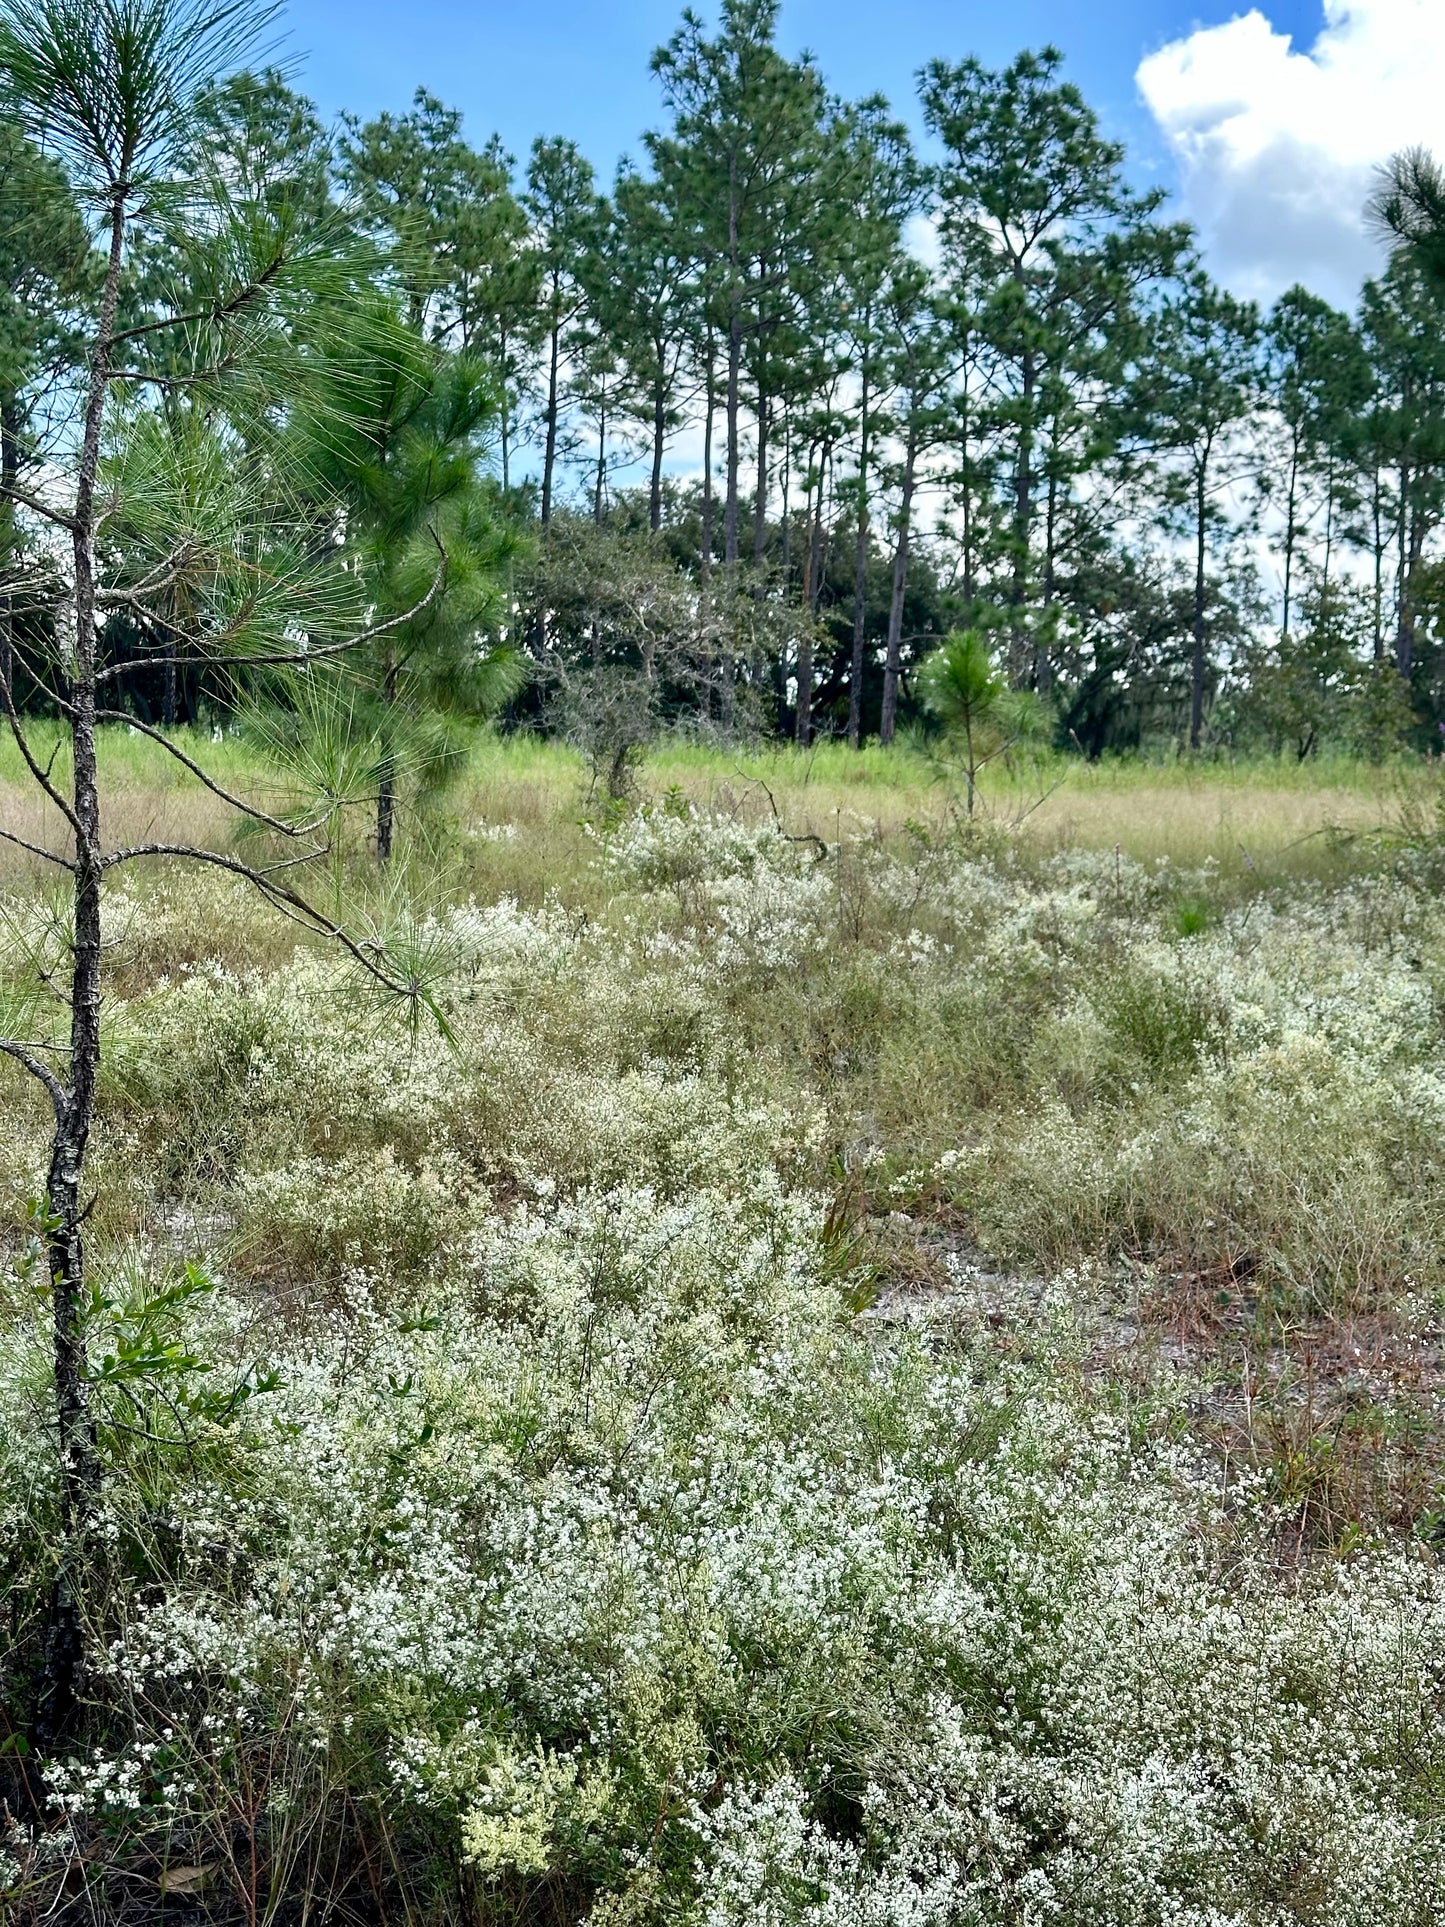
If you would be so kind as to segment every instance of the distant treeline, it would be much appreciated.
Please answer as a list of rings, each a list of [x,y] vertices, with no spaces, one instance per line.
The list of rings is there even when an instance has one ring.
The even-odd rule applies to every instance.
[[[431,359],[405,393],[357,404],[393,471],[408,409],[425,408],[436,459],[474,464],[492,521],[496,592],[470,611],[475,638],[531,661],[507,714],[596,730],[609,707],[794,737],[891,735],[915,713],[918,660],[952,629],[981,630],[1015,687],[1035,692],[1041,729],[1089,754],[1156,741],[1247,743],[1305,756],[1326,741],[1372,753],[1435,741],[1444,722],[1445,296],[1424,252],[1403,244],[1350,316],[1296,287],[1264,315],[1209,279],[1189,228],[1126,179],[1125,160],[1048,47],[996,69],[934,60],[920,74],[921,115],[942,160],[926,165],[886,100],[841,101],[812,62],[778,50],[776,0],[725,0],[715,29],[690,14],[653,60],[661,117],[605,193],[571,140],[539,137],[521,168],[495,138],[472,146],[456,113],[422,90],[411,112],[328,127],[277,71],[241,75],[212,92],[198,165],[305,233],[308,245],[367,279]],[[12,541],[25,540],[24,493],[42,482],[99,276],[89,234],[65,182],[18,133],[0,129],[0,200],[24,213],[1,233],[0,382]],[[201,321],[225,267],[171,241],[160,211],[123,297],[139,409],[181,406],[145,317],[182,287]],[[186,667],[116,610],[106,643],[144,658],[125,699],[155,721],[198,715],[217,672]],[[295,351],[338,352],[298,313]],[[16,662],[17,700],[47,700]]]

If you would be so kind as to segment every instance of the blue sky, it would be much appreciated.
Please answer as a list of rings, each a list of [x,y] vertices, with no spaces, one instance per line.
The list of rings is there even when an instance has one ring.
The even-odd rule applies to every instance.
[[[1268,298],[1296,276],[1344,303],[1376,261],[1358,216],[1374,169],[1394,145],[1419,140],[1445,150],[1445,0],[1088,0],[1007,0],[965,5],[955,0],[782,0],[782,38],[789,50],[811,49],[831,86],[847,96],[881,90],[903,113],[916,118],[913,75],[927,59],[975,54],[993,65],[1052,39],[1109,131],[1127,142],[1136,179],[1168,184],[1199,227],[1214,271],[1241,291]],[[412,0],[402,6],[364,0],[292,0],[285,22],[300,81],[327,113],[405,108],[419,83],[465,112],[468,135],[479,143],[496,130],[519,158],[539,132],[576,138],[605,178],[662,112],[647,57],[677,26],[682,0]],[[708,18],[716,0],[694,0]]]
[[[647,71],[649,53],[677,27],[683,0],[469,0],[411,0],[403,7],[372,0],[292,0],[285,17],[292,50],[303,58],[303,84],[328,112],[347,106],[365,114],[405,106],[419,83],[465,111],[472,139],[498,131],[519,156],[537,133],[569,133],[606,173],[659,115],[658,92]],[[1021,48],[1052,41],[1063,49],[1069,70],[1114,130],[1140,149],[1140,164],[1163,165],[1166,153],[1136,95],[1134,75],[1141,58],[1167,41],[1245,10],[1236,0],[1012,0],[1003,5],[959,4],[957,0],[783,0],[782,37],[789,50],[811,49],[832,87],[851,96],[879,90],[911,112],[916,69],[936,54],[956,59],[971,53],[999,65]],[[1267,0],[1275,24],[1310,37],[1321,22],[1320,0]],[[716,9],[702,0],[704,18]]]

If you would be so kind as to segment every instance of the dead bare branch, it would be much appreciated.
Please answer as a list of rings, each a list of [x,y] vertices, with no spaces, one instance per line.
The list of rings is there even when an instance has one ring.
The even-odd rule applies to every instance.
[[[63,1119],[67,1101],[65,1089],[60,1080],[35,1054],[31,1047],[18,1041],[0,1038],[0,1052],[17,1062],[34,1078],[43,1085],[49,1095],[58,1120]]]
[[[200,764],[190,757],[161,731],[123,711],[107,709],[97,709],[97,720],[123,723],[155,742],[221,800],[253,820],[289,838],[314,837],[326,821],[325,815],[303,824],[291,824],[232,794],[215,781]]]

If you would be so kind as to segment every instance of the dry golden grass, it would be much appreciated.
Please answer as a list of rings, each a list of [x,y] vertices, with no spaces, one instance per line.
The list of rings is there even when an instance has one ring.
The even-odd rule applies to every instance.
[[[1403,797],[1422,784],[1421,765],[1318,764],[1113,762],[1094,766],[1073,758],[1047,758],[1032,765],[985,772],[979,803],[980,822],[1014,834],[1042,852],[1067,847],[1114,848],[1143,861],[1163,857],[1188,866],[1212,860],[1227,870],[1267,865],[1332,866],[1351,841],[1397,822]],[[640,774],[640,791],[655,798],[673,788],[701,806],[758,818],[775,811],[793,834],[894,836],[915,824],[936,835],[960,818],[960,788],[945,771],[909,750],[852,752],[830,743],[805,756],[785,747],[754,754],[672,745],[653,754]],[[479,748],[452,804],[466,823],[515,823],[523,841],[549,836],[587,810],[599,812],[603,799],[588,795],[586,771],[567,751],[525,740],[487,742]]]
[[[1212,859],[1227,871],[1285,862],[1307,868],[1335,864],[1349,841],[1396,821],[1403,798],[1422,783],[1421,765],[1116,762],[1098,765],[1054,757],[984,773],[979,818],[1042,851],[1068,847],[1113,848],[1145,861],[1161,857],[1191,865]],[[639,794],[655,798],[673,789],[702,807],[757,818],[775,811],[789,830],[834,839],[858,834],[892,837],[915,825],[936,836],[960,815],[960,788],[944,769],[907,748],[853,752],[830,742],[805,755],[785,746],[750,752],[675,743],[661,745],[639,773]],[[606,808],[580,757],[529,736],[479,741],[446,804],[462,839],[446,838],[469,880],[531,898],[575,876],[584,848],[578,824]],[[105,733],[101,748],[107,842],[114,844],[160,841],[228,847],[236,815],[153,743],[117,728]],[[60,847],[61,818],[27,777],[12,743],[0,746],[0,828],[44,847]],[[185,732],[184,745],[227,787],[240,794],[265,794],[268,775],[242,744]],[[0,879],[33,873],[40,865],[13,845],[0,845]],[[516,837],[488,839],[483,830],[514,825]]]

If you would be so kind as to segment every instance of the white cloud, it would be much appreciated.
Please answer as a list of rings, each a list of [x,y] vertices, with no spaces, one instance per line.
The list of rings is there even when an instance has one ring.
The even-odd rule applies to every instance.
[[[1211,266],[1235,291],[1267,300],[1298,279],[1342,305],[1352,306],[1362,277],[1379,269],[1381,250],[1365,229],[1362,213],[1376,166],[1400,147],[1422,142],[1445,154],[1445,0],[1323,0],[1324,27],[1307,50],[1298,48],[1257,9],[1169,44],[1140,64],[1138,88],[1180,165],[1185,211],[1200,229]]]

